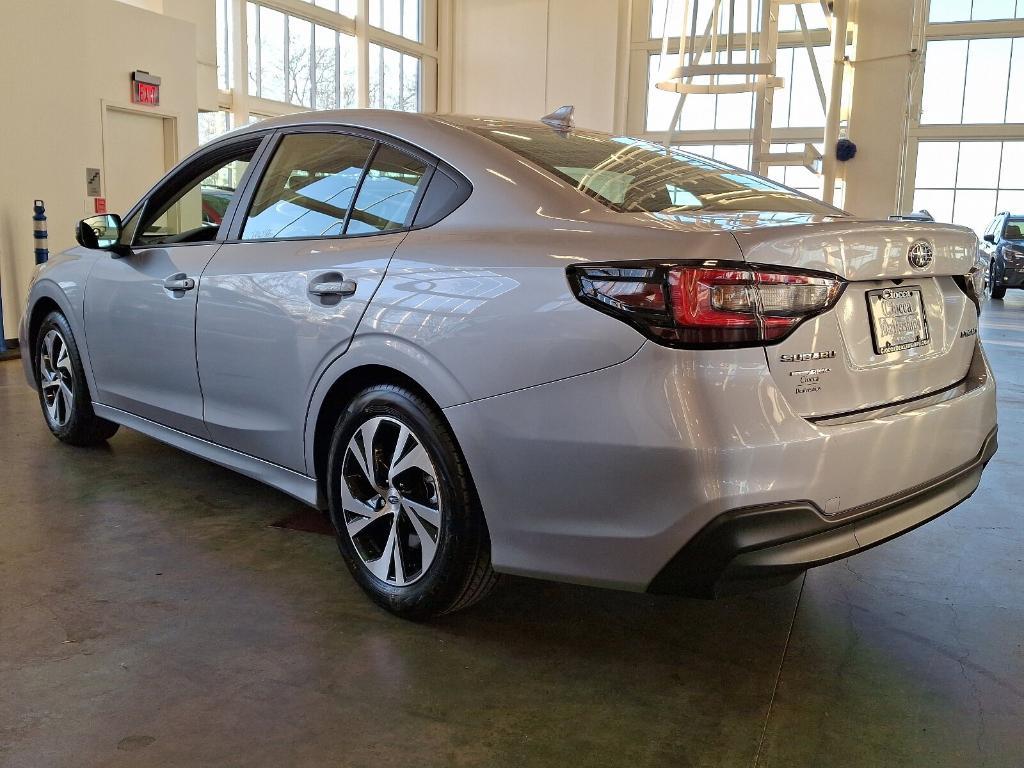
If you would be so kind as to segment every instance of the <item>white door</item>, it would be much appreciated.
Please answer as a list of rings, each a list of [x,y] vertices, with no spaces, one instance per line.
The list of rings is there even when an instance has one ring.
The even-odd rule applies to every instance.
[[[171,118],[107,107],[104,123],[104,153],[107,211],[123,215],[151,188],[161,179],[169,168],[174,155],[173,148],[167,145],[167,137],[174,132],[166,130],[165,123]]]

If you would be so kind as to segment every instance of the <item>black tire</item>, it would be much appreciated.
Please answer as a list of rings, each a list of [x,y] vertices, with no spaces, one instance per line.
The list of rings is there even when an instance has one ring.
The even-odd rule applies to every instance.
[[[116,433],[119,425],[96,416],[93,410],[80,354],[68,321],[61,312],[53,311],[43,321],[36,336],[33,360],[40,404],[44,418],[51,432],[61,441],[74,446],[89,446],[103,443]],[[47,343],[57,344],[57,339],[66,352],[66,359],[62,353],[54,356],[66,361],[62,365],[50,364]],[[62,382],[46,386],[44,370],[48,368],[56,372]],[[64,394],[55,393],[55,389],[63,390]],[[57,398],[56,406],[51,398]],[[57,379],[47,379],[53,383]],[[70,398],[65,395],[70,390]]]
[[[340,552],[356,581],[378,605],[403,618],[421,620],[466,608],[488,595],[498,579],[491,567],[489,536],[486,523],[464,460],[445,421],[435,407],[413,392],[399,385],[383,384],[367,388],[355,396],[337,422],[332,438],[327,467],[328,504]],[[431,561],[423,568],[421,559],[426,557],[418,536],[401,540],[414,559],[419,546],[420,572],[411,582],[398,586],[397,566],[384,564],[384,578],[374,575],[346,527],[361,517],[345,511],[342,501],[343,482],[351,505],[353,484],[364,482],[365,475],[350,446],[358,430],[374,428],[371,446],[365,447],[365,433],[361,430],[358,440],[369,459],[373,486],[366,484],[366,494],[375,495],[377,512],[385,516],[363,526],[382,525],[375,534],[379,537],[394,524],[393,537],[403,521],[407,529],[416,521],[422,531],[424,518],[415,518],[403,505],[414,491],[399,489],[401,475],[396,475],[394,496],[382,486],[392,486],[386,453],[400,450],[386,445],[386,429],[369,424],[378,417],[385,417],[376,424],[387,424],[392,433],[404,426],[425,451],[437,479],[425,473],[420,476],[421,487],[434,492],[440,525],[429,530],[437,536]],[[388,548],[385,544],[376,563],[379,570]],[[384,511],[390,500],[395,513]],[[395,557],[402,559],[402,546]],[[386,450],[375,447],[385,443]],[[403,578],[408,564],[403,564]]]
[[[1005,287],[999,287],[995,285],[995,262],[991,262],[989,268],[986,286],[990,300],[1001,300],[1005,297],[1006,289]]]

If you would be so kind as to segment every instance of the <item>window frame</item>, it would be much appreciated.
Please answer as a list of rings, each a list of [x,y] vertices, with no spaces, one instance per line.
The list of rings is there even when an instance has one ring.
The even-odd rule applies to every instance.
[[[246,134],[241,136],[215,140],[192,153],[155,184],[126,214],[123,221],[128,222],[136,215],[140,216],[128,246],[133,252],[161,248],[171,248],[224,242],[231,222],[242,199],[257,163],[264,157],[272,131],[266,130]],[[135,242],[139,226],[143,221],[151,204],[162,205],[182,191],[181,184],[193,182],[204,170],[212,167],[212,163],[222,160],[228,160],[249,146],[253,146],[252,158],[223,216],[215,237],[209,240],[190,242],[145,244]]]
[[[921,142],[936,141],[968,142],[973,141],[1009,142],[1024,142],[1024,123],[970,123],[963,114],[959,123],[921,123],[924,89],[924,70],[927,58],[927,43],[940,41],[1000,38],[1024,38],[1024,18],[1006,18],[1000,19],[924,22],[922,40],[923,56],[919,56],[909,77],[913,87],[910,96],[910,116],[903,153],[903,166],[897,206],[897,211],[908,212],[914,209],[919,146]],[[930,17],[930,3],[926,3],[925,20]],[[995,187],[999,207],[998,194],[1004,187]],[[951,189],[961,189],[954,184]]]
[[[342,240],[403,234],[415,229],[422,229],[424,225],[414,226],[415,219],[427,188],[441,161],[434,156],[396,137],[359,127],[344,125],[313,124],[280,128],[274,131],[267,142],[258,162],[253,162],[247,172],[247,177],[241,187],[242,193],[232,214],[225,243],[237,244],[306,241]],[[367,139],[374,142],[354,191],[351,205],[354,206],[366,177],[380,146],[385,145],[410,156],[426,165],[403,227],[378,232],[348,233],[344,231],[351,215],[351,206],[348,211],[342,233],[335,235],[308,235],[281,237],[245,239],[241,237],[244,224],[248,217],[259,185],[265,176],[268,167],[281,143],[288,136],[313,133],[341,135]]]
[[[354,37],[355,43],[356,108],[369,108],[370,77],[376,75],[369,61],[369,45],[375,44],[419,59],[418,98],[417,112],[447,111],[450,107],[448,93],[438,86],[439,78],[447,75],[450,67],[450,41],[440,19],[440,0],[422,0],[419,17],[420,40],[416,41],[369,25],[368,0],[358,0],[354,17],[320,6],[313,0],[252,0],[255,4]],[[229,88],[224,89],[218,78],[218,109],[229,113],[233,126],[248,125],[251,116],[274,117],[304,111],[309,108],[285,102],[267,99],[249,93],[249,39],[248,0],[217,0],[217,6],[225,17],[226,36],[218,39],[217,51],[218,63],[223,57],[229,76]]]

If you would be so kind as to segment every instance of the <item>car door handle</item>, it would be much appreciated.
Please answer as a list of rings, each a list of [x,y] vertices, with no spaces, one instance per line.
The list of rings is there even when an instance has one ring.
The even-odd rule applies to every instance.
[[[177,274],[167,278],[163,283],[163,287],[167,290],[172,291],[188,291],[195,288],[195,280],[191,278],[185,277],[181,274]]]
[[[355,281],[349,280],[338,280],[334,281],[316,282],[310,284],[308,289],[310,294],[318,296],[349,296],[355,293],[357,289],[357,285]]]

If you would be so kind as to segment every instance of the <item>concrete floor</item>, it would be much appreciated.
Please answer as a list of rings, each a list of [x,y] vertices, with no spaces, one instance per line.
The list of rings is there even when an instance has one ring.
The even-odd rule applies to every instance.
[[[18,363],[0,363],[0,765],[7,766],[506,766],[1014,766],[1024,766],[1024,431],[1024,292],[985,308],[983,335],[1000,383],[1001,448],[972,500],[930,525],[851,560],[818,569],[783,589],[710,603],[512,580],[478,609],[431,625],[402,623],[372,606],[353,585],[329,537],[271,526],[303,508],[277,492],[124,429],[104,449],[86,450],[63,447],[49,435]]]

